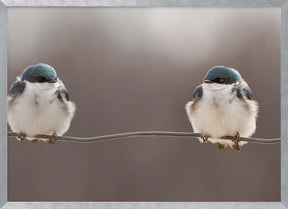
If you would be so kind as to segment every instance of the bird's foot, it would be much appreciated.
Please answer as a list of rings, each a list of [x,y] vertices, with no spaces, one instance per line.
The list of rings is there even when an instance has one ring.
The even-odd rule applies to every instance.
[[[232,145],[232,148],[237,151],[240,151],[239,140],[240,142],[240,135],[241,134],[237,133],[233,136],[232,141],[233,142],[235,143]]]
[[[46,142],[49,144],[55,144],[58,138],[57,133],[55,132],[53,132],[52,136],[51,134],[52,138],[47,140]]]
[[[17,139],[18,141],[22,141],[26,138],[26,134],[22,132],[21,132],[17,134]]]
[[[201,138],[205,144],[206,143],[208,142],[208,138],[210,138],[206,135],[201,135]]]

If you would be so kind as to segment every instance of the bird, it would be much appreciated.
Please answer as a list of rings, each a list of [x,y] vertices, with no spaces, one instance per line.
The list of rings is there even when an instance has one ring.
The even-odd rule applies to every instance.
[[[69,128],[76,110],[76,104],[70,100],[69,94],[62,81],[57,76],[55,69],[50,65],[43,63],[37,63],[39,64],[29,66],[25,68],[21,75],[17,77],[15,82],[11,86],[8,94],[7,105],[8,109],[7,114],[8,123],[12,131],[18,133],[17,138],[20,142],[24,139],[34,142],[36,142],[40,140],[50,144],[55,144],[57,138],[65,133]],[[42,135],[40,134],[51,135],[51,139],[43,139],[35,138],[36,135]]]
[[[259,108],[258,102],[252,99],[252,92],[247,83],[236,69],[219,65],[211,68],[207,73],[202,84],[196,87],[193,93],[192,100],[186,103],[185,107],[188,118],[192,126],[194,132],[200,133],[202,137],[198,138],[201,143],[206,142],[217,143],[219,151],[229,146],[236,151],[240,151],[240,147],[248,142],[240,141],[240,137],[248,137],[254,134],[256,129],[256,121],[258,116]],[[226,136],[233,136],[232,140],[219,139]]]

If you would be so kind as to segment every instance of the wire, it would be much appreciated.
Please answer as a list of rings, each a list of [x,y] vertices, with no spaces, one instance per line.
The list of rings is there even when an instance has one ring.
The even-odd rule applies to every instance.
[[[63,136],[59,136],[57,137],[57,141],[71,142],[78,143],[88,143],[104,141],[119,139],[124,138],[141,137],[139,136],[150,137],[179,137],[192,138],[196,139],[196,137],[201,137],[201,133],[185,132],[176,132],[156,131],[141,131],[137,132],[130,132],[122,133],[107,135],[92,137],[81,137]],[[256,138],[252,138],[240,137],[240,141],[243,141],[251,143],[264,144],[270,144],[281,143],[281,139],[279,138],[267,139]],[[53,139],[53,135],[37,135],[32,138]],[[8,132],[8,137],[17,137],[18,133],[12,132]],[[220,139],[223,139],[230,140],[234,138],[231,136],[227,136]]]

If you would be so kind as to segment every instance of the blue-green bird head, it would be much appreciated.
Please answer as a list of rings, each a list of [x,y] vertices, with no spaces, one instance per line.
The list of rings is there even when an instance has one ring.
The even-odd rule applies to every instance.
[[[46,83],[44,82],[51,83],[55,83],[57,80],[57,74],[54,68],[47,64],[42,63],[38,63],[40,64],[28,66],[23,72],[21,78],[22,81],[27,81],[33,83]]]
[[[242,78],[240,74],[237,70],[223,66],[215,66],[208,71],[204,79],[204,83],[210,83],[227,84],[231,84],[242,81]]]

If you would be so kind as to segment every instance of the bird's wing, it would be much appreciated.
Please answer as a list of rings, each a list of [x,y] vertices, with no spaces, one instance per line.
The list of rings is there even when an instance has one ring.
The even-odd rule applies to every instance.
[[[58,88],[56,92],[57,96],[57,97],[60,101],[64,101],[65,98],[66,101],[70,101],[70,97],[68,92],[66,88],[65,87],[63,88]]]
[[[250,89],[248,88],[242,88],[241,91],[241,93],[245,95],[247,99],[252,100],[252,93]]]
[[[64,97],[66,100],[66,101],[70,101],[69,94],[67,90],[65,89],[61,89],[63,90],[57,90],[57,98],[62,101],[63,101]]]
[[[202,96],[203,94],[203,89],[201,84],[200,86],[196,87],[193,93],[192,100],[193,101],[188,102],[185,106],[185,107],[188,117],[191,115],[191,110],[192,112],[193,107]]]
[[[67,114],[70,118],[71,121],[74,115],[76,110],[76,106],[75,103],[70,100],[70,97],[68,91],[65,87],[61,80],[58,77],[57,81],[59,84],[59,85],[55,93],[59,102],[62,104],[63,110],[63,111],[67,113]]]
[[[22,94],[25,88],[26,84],[26,83],[20,80],[16,80],[12,86],[10,87],[9,94],[8,93],[9,97],[10,97],[14,100],[16,97]]]
[[[61,101],[70,101],[70,97],[68,91],[65,87],[61,80],[59,79],[58,78],[59,86],[56,91],[57,98]]]
[[[252,92],[248,86],[244,87],[239,86],[237,89],[237,94],[236,94],[239,99],[241,99],[245,98],[249,100],[252,100]]]
[[[258,115],[259,109],[259,105],[257,101],[253,100],[252,96],[252,92],[248,85],[244,83],[244,85],[239,85],[241,86],[236,87],[236,94],[237,98],[238,98],[247,105],[246,107],[250,110],[249,111],[252,115],[252,116],[256,118]]]
[[[197,87],[196,87],[193,93],[192,100],[194,101],[202,97],[203,91],[202,85],[201,85]]]

